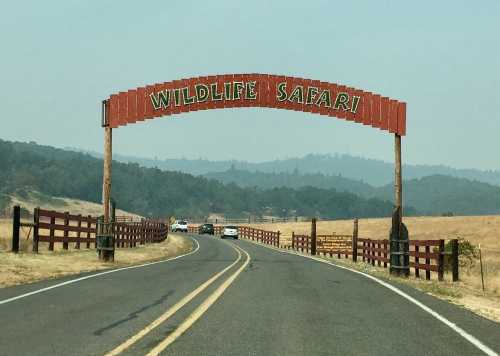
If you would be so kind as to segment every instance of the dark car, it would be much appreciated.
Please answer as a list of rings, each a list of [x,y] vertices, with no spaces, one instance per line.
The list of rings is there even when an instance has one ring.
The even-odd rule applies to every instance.
[[[212,224],[207,223],[200,226],[199,229],[198,233],[201,234],[205,234],[214,235],[214,228],[213,224]]]

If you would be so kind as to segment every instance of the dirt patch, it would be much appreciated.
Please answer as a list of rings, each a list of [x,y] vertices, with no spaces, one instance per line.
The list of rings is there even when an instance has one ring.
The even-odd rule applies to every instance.
[[[98,261],[96,250],[75,250],[50,252],[45,250],[37,254],[23,252],[16,254],[0,250],[0,287],[4,287],[27,283],[69,275],[137,264],[145,262],[165,259],[183,254],[193,249],[193,242],[185,236],[170,234],[167,240],[161,243],[150,244],[128,249],[116,249],[115,254],[115,263],[105,263]]]

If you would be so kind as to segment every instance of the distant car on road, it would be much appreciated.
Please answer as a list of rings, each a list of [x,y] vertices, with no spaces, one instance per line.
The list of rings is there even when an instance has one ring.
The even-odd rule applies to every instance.
[[[173,224],[171,226],[171,231],[174,232],[188,232],[188,226],[187,221],[183,220],[178,220]]]
[[[205,234],[214,235],[214,228],[213,224],[207,223],[202,225],[201,225],[198,230],[198,233],[201,234]]]
[[[221,238],[229,237],[233,237],[234,239],[238,239],[238,228],[237,226],[227,225],[229,226],[225,226],[223,232],[221,236]]]

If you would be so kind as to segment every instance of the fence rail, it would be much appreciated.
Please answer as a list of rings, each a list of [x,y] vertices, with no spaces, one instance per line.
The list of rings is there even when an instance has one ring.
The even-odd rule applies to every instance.
[[[355,226],[353,235],[338,235],[334,233],[330,235],[316,235],[316,231],[315,222],[313,221],[310,235],[304,234],[296,234],[292,231],[292,243],[291,248],[297,251],[305,253],[329,255],[330,257],[337,256],[337,258],[352,258],[353,262],[356,262],[358,256],[362,257],[363,262],[386,268],[390,263],[390,244],[388,239],[380,239],[358,238],[357,233],[357,221],[355,221]],[[410,257],[409,266],[413,270],[416,277],[420,277],[420,272],[425,270],[425,278],[429,281],[432,272],[436,273],[440,281],[444,279],[444,258],[448,253],[445,252],[445,241],[442,239],[434,240],[410,240],[408,256]],[[448,254],[451,256],[452,277],[453,281],[458,281],[458,240],[450,240],[453,247],[452,252]]]
[[[444,239],[438,239],[436,240],[409,240],[409,256],[413,261],[410,260],[409,265],[414,271],[416,277],[420,277],[420,270],[425,270],[425,279],[429,280],[431,277],[431,272],[437,272],[439,281],[444,279],[444,269],[445,243]],[[389,255],[390,251],[389,246],[389,240],[378,240],[374,239],[358,238],[357,252],[361,251],[362,261],[375,265],[386,267],[390,262]],[[458,261],[458,254],[451,259]]]
[[[38,252],[40,242],[48,243],[48,250],[53,252],[55,243],[62,243],[63,250],[69,250],[69,243],[74,243],[74,249],[80,249],[83,243],[86,248],[96,247],[97,218],[89,215],[85,216],[36,208],[33,215],[34,217],[33,252]],[[134,247],[138,244],[144,244],[164,241],[168,235],[168,225],[160,221],[143,219],[139,221],[135,218],[128,221],[121,219],[113,224],[113,230],[114,244],[116,248],[130,247]]]
[[[238,237],[245,238],[251,240],[278,247],[280,246],[280,231],[270,231],[264,230],[242,225],[239,226],[237,226],[238,230]],[[188,225],[188,233],[199,233],[199,225]],[[214,235],[222,235],[224,227],[223,225],[214,226]]]
[[[238,226],[238,232],[240,237],[270,245],[274,246],[279,247],[280,237],[280,231],[270,231],[259,229],[254,228],[246,226]]]

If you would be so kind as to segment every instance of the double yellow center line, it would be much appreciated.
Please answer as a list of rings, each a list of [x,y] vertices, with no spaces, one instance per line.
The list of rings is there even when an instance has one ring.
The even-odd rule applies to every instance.
[[[165,349],[195,323],[218,299],[246,267],[249,263],[251,259],[250,255],[244,250],[231,243],[227,243],[237,252],[238,256],[236,260],[228,266],[207,280],[183,298],[159,317],[140,331],[106,354],[105,356],[112,356],[119,355],[145,336],[152,330],[166,321],[180,309],[192,300],[226,272],[237,264],[242,259],[242,251],[247,257],[244,263],[231,275],[212,293],[170,334],[147,354],[149,356],[157,355]]]

